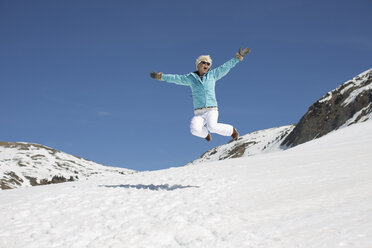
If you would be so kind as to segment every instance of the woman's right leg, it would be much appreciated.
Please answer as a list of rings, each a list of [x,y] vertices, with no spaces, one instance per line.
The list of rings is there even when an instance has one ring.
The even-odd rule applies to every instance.
[[[192,119],[190,125],[190,130],[193,135],[203,138],[206,138],[208,135],[208,130],[206,126],[206,122],[205,117],[204,119],[202,115],[195,115]]]

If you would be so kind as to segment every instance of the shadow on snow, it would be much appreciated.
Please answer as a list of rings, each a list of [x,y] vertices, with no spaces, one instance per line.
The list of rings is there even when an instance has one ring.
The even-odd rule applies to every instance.
[[[126,184],[122,184],[120,185],[100,185],[100,187],[115,188],[125,188],[130,189],[128,188],[142,189],[151,190],[155,191],[162,190],[172,191],[177,189],[192,188],[199,188],[199,186],[195,186],[187,185],[185,186],[177,184],[175,185],[170,186],[169,184],[155,185],[152,184],[148,185],[140,184],[134,185]]]

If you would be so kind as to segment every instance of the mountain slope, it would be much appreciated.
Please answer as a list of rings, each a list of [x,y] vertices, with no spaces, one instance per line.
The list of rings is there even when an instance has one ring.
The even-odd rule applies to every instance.
[[[360,122],[367,120],[372,118],[372,69],[364,72],[352,79],[344,83],[334,90],[328,93],[312,105],[304,116],[300,120],[294,129],[283,142],[283,145],[291,147],[304,143],[315,138],[318,138],[334,130]]]
[[[148,247],[159,248],[167,247],[210,248],[242,247],[261,248],[269,247],[284,248],[292,247],[307,248],[351,247],[372,248],[372,217],[371,213],[372,199],[372,152],[372,120],[335,131],[323,137],[284,151],[234,159],[122,176],[101,177],[90,180],[4,191],[0,192],[1,212],[0,247],[15,248],[48,247]]]
[[[244,135],[239,138],[237,142],[232,142],[217,147],[207,151],[199,158],[189,163],[188,165],[201,163],[242,157],[249,156],[281,150],[280,146],[282,142],[288,134],[292,131],[294,127],[292,124],[288,126],[279,127],[263,130],[258,131],[248,134]]]
[[[80,180],[104,174],[126,174],[135,172],[131,170],[105,166],[71,155],[58,151],[54,149],[36,144],[11,142],[0,142],[0,181],[1,189],[7,189],[63,182]]]

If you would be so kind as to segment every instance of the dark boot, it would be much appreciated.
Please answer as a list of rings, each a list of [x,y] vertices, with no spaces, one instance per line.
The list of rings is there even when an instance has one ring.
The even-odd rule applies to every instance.
[[[239,134],[235,128],[233,128],[233,134],[230,136],[234,139],[232,140],[236,140],[234,141],[238,140],[239,136]]]
[[[212,139],[210,134],[208,133],[207,137],[204,138],[209,142],[212,140],[210,139]]]

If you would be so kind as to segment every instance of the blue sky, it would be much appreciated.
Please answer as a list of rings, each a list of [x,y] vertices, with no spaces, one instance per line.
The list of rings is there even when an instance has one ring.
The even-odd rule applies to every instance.
[[[48,146],[104,164],[140,170],[153,170],[182,165],[197,158],[208,149],[228,142],[230,138],[214,135],[211,143],[191,135],[189,131],[189,124],[194,112],[190,88],[152,80],[148,74],[153,70],[169,73],[185,74],[195,70],[195,59],[202,54],[210,54],[216,67],[234,56],[240,46],[252,48],[251,54],[225,77],[217,82],[216,90],[220,113],[220,122],[233,124],[241,134],[263,129],[295,123],[300,119],[310,105],[329,91],[358,74],[372,67],[372,14],[372,2],[368,0],[340,1],[263,0],[259,1],[142,1],[85,1],[77,0],[56,1],[44,0],[22,1],[0,0],[0,140],[31,142]]]

